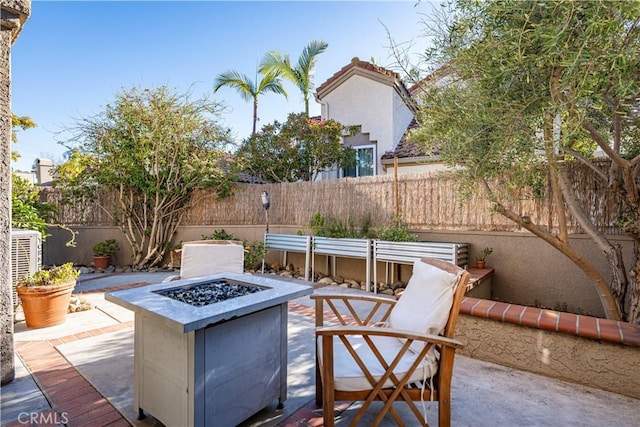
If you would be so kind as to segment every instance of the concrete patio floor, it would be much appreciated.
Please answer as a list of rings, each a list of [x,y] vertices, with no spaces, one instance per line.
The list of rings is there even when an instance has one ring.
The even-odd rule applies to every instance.
[[[80,278],[76,291],[91,292],[84,295],[96,308],[70,315],[64,324],[44,329],[30,329],[22,322],[15,325],[16,380],[1,389],[1,406],[0,419],[3,426],[39,425],[100,426],[158,426],[163,425],[151,417],[137,421],[137,412],[133,406],[133,313],[104,300],[104,290],[125,285],[160,282],[169,273],[124,273],[112,275],[87,275]],[[636,426],[640,424],[640,400],[461,356],[456,356],[452,395],[452,426]],[[283,410],[276,410],[276,402],[245,422],[241,426],[322,426],[322,412],[314,403],[315,381],[313,338],[314,327],[312,302],[307,296],[289,303],[288,356],[288,399]],[[357,402],[341,402],[338,406],[336,425],[348,425],[360,406]],[[417,421],[402,402],[395,405],[408,426],[416,425]],[[437,404],[426,403],[429,424],[437,426]],[[370,425],[377,412],[374,405],[360,425]],[[347,289],[333,287],[331,291],[343,291]],[[390,418],[384,425],[396,425]],[[315,292],[327,291],[321,288]]]

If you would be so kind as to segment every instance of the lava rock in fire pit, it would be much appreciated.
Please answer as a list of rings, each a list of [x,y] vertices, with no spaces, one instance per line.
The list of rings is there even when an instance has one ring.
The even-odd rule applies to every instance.
[[[205,306],[230,299],[247,295],[264,290],[265,289],[255,286],[249,286],[241,284],[229,282],[225,280],[217,280],[205,283],[190,287],[182,287],[159,291],[155,291],[155,293],[195,306]]]

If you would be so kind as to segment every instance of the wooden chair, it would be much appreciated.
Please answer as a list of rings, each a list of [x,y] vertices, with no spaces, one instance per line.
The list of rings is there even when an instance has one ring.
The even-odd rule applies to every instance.
[[[357,425],[367,411],[373,401],[383,401],[384,405],[372,425],[378,425],[388,412],[399,426],[405,425],[392,404],[397,401],[405,401],[422,426],[427,426],[425,416],[417,408],[414,401],[438,401],[439,427],[450,426],[450,390],[455,350],[464,346],[453,338],[460,307],[470,276],[468,272],[450,263],[428,257],[414,263],[414,272],[402,297],[397,299],[369,294],[331,294],[316,293],[310,297],[315,300],[316,314],[316,402],[323,405],[324,425],[330,427],[334,425],[334,401],[365,401],[350,425]],[[324,316],[333,314],[338,320],[340,326],[324,326]],[[428,296],[432,287],[444,290],[442,294],[434,298]],[[353,321],[338,311],[340,303],[344,304]],[[441,318],[425,328],[423,320],[434,316]],[[366,313],[362,313],[363,302],[368,302]]]
[[[182,279],[186,279],[225,272],[244,273],[244,247],[242,241],[222,240],[200,240],[198,241],[190,241],[183,244],[182,251],[180,275],[166,278],[164,282]]]

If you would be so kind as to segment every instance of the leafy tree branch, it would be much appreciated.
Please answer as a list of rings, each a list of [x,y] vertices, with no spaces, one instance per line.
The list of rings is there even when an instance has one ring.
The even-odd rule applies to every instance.
[[[99,206],[123,232],[133,252],[133,268],[145,268],[154,266],[161,262],[165,251],[188,208],[197,188],[214,188],[221,198],[230,194],[234,180],[229,155],[225,150],[229,132],[218,124],[219,104],[203,99],[191,100],[188,94],[179,94],[164,87],[153,89],[133,89],[121,93],[97,115],[79,120],[75,129],[75,137],[68,143],[76,147],[68,161],[56,169],[56,178],[68,197],[77,202],[84,200],[95,200]]]

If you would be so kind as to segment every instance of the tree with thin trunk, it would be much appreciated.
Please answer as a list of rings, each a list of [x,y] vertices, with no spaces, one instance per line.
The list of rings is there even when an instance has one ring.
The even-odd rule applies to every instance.
[[[295,66],[291,64],[290,58],[288,54],[282,54],[277,51],[268,52],[262,60],[260,66],[260,71],[268,73],[275,72],[280,74],[285,78],[290,81],[299,89],[302,94],[304,102],[306,116],[309,117],[309,99],[310,95],[314,89],[313,78],[313,70],[318,61],[318,56],[326,50],[328,46],[326,42],[319,40],[312,40],[304,48]]]
[[[178,94],[164,87],[142,90],[134,89],[122,93],[97,116],[80,119],[74,131],[76,136],[67,144],[77,147],[67,162],[56,169],[55,178],[58,187],[74,201],[74,209],[95,205],[86,201],[92,201],[120,228],[132,249],[132,265],[134,269],[153,267],[160,263],[178,227],[200,188],[213,189],[220,198],[231,193],[234,177],[229,171],[228,158],[225,148],[229,141],[228,131],[220,126],[218,117],[221,107],[204,99],[193,100],[187,95]]]
[[[490,199],[490,208],[508,218],[548,243],[575,263],[594,284],[607,317],[640,324],[640,125],[640,2],[623,2],[550,0],[542,2],[514,0],[497,1],[453,0],[448,11],[426,29],[435,44],[425,53],[434,65],[446,64],[448,81],[423,84],[419,117],[421,127],[412,134],[413,141],[439,147],[441,157],[466,179],[468,192],[482,187]],[[522,197],[525,188],[532,195],[548,192],[554,221],[548,226],[535,223],[529,215],[511,208],[510,197]],[[593,242],[609,266],[609,280],[571,243],[570,223],[575,223]],[[575,190],[581,183],[570,181],[568,167],[579,162],[594,171],[597,180],[590,184],[596,193],[591,200],[582,199]],[[635,245],[633,264],[626,266],[619,243],[605,234],[607,227],[616,227],[632,239]],[[617,208],[617,214],[605,228],[597,227],[591,215],[606,205]],[[611,161],[607,164],[596,161],[593,155],[597,150]]]
[[[270,72],[264,73],[262,79],[258,82],[258,72],[255,80],[251,80],[247,75],[234,70],[219,74],[214,81],[214,93],[223,87],[227,87],[234,88],[241,96],[244,100],[253,102],[253,116],[252,135],[255,135],[258,118],[258,97],[266,92],[270,92],[282,95],[286,98],[287,94],[284,88],[277,72]]]
[[[285,182],[312,181],[316,179],[321,171],[333,166],[346,167],[355,165],[355,150],[342,144],[342,138],[345,133],[355,134],[355,127],[342,125],[334,120],[317,121],[309,118],[303,113],[291,113],[284,124],[276,121],[272,124],[265,125],[259,132],[243,141],[236,153],[237,159],[244,166],[245,171],[265,182]]]

